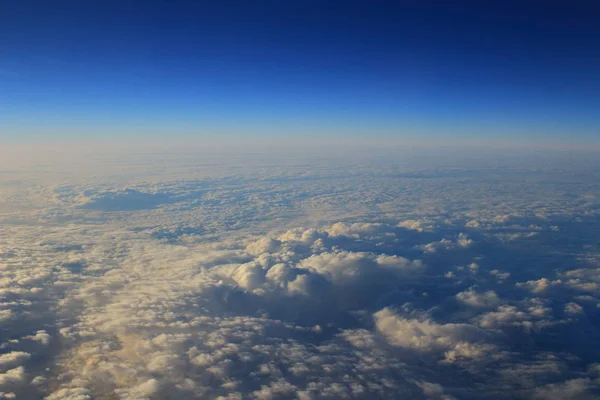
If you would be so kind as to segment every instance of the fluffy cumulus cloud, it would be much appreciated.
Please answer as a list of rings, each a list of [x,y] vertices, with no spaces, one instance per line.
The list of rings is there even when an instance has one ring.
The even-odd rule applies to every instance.
[[[145,155],[136,161],[120,157],[92,160],[69,173],[58,163],[41,178],[36,167],[20,167],[0,180],[0,399],[86,400],[91,399],[445,399],[592,399],[600,396],[600,212],[600,185],[590,175],[599,167],[593,161],[559,168],[560,154],[553,161],[493,155],[488,163],[476,156],[459,161],[440,155],[432,167],[419,158],[357,156],[351,159],[306,155],[307,159],[236,157],[212,159],[206,154],[202,161],[187,154],[174,156]]]

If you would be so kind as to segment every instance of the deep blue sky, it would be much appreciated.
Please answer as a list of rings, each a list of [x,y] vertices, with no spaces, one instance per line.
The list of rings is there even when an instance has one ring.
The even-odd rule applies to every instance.
[[[600,143],[600,1],[393,1],[379,0],[311,1],[307,0],[251,1],[120,0],[116,1],[0,0],[0,140],[45,140],[183,135],[199,136],[226,133],[285,135],[366,135],[370,133],[441,140],[519,140]]]

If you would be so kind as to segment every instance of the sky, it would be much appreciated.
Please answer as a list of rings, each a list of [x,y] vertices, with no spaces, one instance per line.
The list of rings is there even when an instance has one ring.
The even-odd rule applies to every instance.
[[[449,143],[527,141],[538,144],[555,143],[582,145],[600,145],[600,74],[600,5],[594,1],[418,1],[356,0],[336,1],[169,1],[31,1],[1,0],[0,11],[0,142],[106,141],[183,138],[196,139],[222,136],[296,138],[377,136],[402,140],[420,140]]]

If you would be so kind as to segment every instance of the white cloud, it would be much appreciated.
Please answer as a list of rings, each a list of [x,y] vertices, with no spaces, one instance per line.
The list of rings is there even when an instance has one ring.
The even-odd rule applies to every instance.
[[[31,354],[25,352],[17,351],[12,352],[3,354],[0,354],[0,369],[6,369],[23,364],[23,363],[31,358]]]
[[[61,389],[53,393],[45,398],[45,400],[91,400],[92,398],[88,390],[81,388],[64,388],[66,389]]]
[[[558,280],[553,281],[546,278],[541,278],[537,280],[532,280],[525,282],[518,282],[516,286],[525,288],[536,294],[543,293],[549,291],[553,287],[560,286],[564,283],[562,281]]]
[[[376,326],[379,332],[386,337],[392,345],[419,351],[442,354],[446,362],[453,362],[461,358],[474,359],[482,359],[488,356],[490,352],[494,351],[495,347],[487,342],[489,339],[485,332],[470,324],[439,324],[427,319],[405,319],[386,307],[374,315]]]
[[[432,242],[425,245],[421,246],[426,253],[432,253],[440,251],[446,251],[463,248],[468,248],[472,246],[474,242],[472,239],[470,239],[466,233],[460,232],[456,237],[452,239],[444,238],[438,241]]]
[[[4,386],[9,386],[15,384],[19,384],[25,381],[25,368],[21,366],[16,368],[8,370],[0,374],[0,389]]]
[[[485,328],[498,328],[509,325],[518,326],[523,326],[530,329],[533,325],[530,321],[532,317],[526,312],[520,310],[514,306],[505,305],[499,307],[494,311],[483,314],[479,317],[479,325]]]
[[[497,306],[500,302],[500,299],[494,291],[490,290],[483,292],[478,292],[471,288],[467,291],[464,291],[457,294],[456,297],[458,301],[468,306],[478,308],[489,308]]]
[[[400,227],[421,232],[425,230],[427,226],[424,226],[423,222],[418,220],[406,220],[398,223],[397,226]]]

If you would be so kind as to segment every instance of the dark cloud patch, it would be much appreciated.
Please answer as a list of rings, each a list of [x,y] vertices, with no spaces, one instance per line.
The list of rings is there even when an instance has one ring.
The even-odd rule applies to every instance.
[[[81,207],[89,210],[110,211],[131,211],[152,209],[172,201],[168,195],[159,193],[147,193],[128,188],[128,189],[101,192],[88,195],[84,193],[85,198],[82,203]]]

